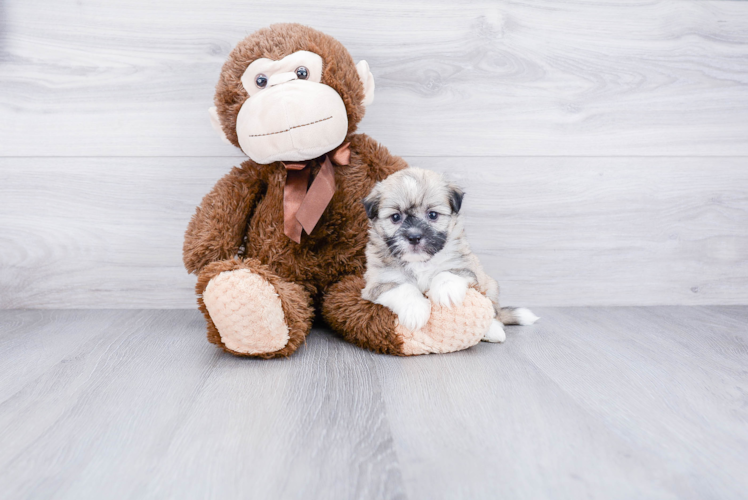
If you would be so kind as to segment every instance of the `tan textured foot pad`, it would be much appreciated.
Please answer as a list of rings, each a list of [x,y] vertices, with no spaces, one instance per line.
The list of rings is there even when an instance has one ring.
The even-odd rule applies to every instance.
[[[404,339],[403,352],[408,355],[415,355],[431,353],[444,353],[462,350],[479,343],[488,330],[494,318],[494,311],[493,306],[489,299],[473,289],[469,289],[462,305],[457,307],[449,308],[433,304],[429,321],[422,329],[415,331],[410,331],[399,325],[396,328],[396,332]]]
[[[289,333],[280,299],[275,289],[268,281],[246,269],[223,272],[211,279],[203,293],[203,301],[226,347],[238,353],[249,354],[261,354],[275,352],[285,347],[289,339]]]

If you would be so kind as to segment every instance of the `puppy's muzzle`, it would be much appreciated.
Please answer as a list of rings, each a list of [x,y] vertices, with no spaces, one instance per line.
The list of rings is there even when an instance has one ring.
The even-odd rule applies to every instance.
[[[415,246],[419,244],[424,234],[420,231],[416,231],[412,230],[406,233],[406,237],[410,244],[414,245]]]

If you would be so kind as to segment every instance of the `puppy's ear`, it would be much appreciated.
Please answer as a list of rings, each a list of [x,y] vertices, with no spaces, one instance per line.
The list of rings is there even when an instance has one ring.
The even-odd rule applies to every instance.
[[[372,220],[378,217],[378,212],[380,200],[379,193],[373,192],[362,201],[368,218]]]
[[[464,192],[458,187],[454,185],[449,185],[449,201],[452,212],[456,214],[459,213],[464,195]]]

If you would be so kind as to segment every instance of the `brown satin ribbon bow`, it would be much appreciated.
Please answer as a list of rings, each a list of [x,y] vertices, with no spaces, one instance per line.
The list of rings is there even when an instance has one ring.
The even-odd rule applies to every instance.
[[[348,165],[350,161],[350,143],[346,143],[334,150],[316,159],[299,162],[283,162],[287,173],[286,183],[284,189],[284,232],[289,238],[297,243],[301,241],[302,228],[307,234],[311,233],[335,193],[335,182],[333,164],[340,165]],[[309,187],[309,181],[314,162],[320,162],[322,166]]]

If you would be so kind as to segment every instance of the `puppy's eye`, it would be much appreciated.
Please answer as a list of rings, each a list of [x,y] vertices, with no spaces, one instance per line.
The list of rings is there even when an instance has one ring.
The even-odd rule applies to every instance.
[[[439,215],[438,213],[434,211],[430,211],[429,213],[428,211],[428,218],[432,221],[434,221],[438,219]]]
[[[266,76],[263,74],[258,74],[255,79],[256,86],[261,89],[265,88],[267,84],[268,80]]]
[[[309,75],[308,70],[306,67],[302,66],[296,69],[296,74],[299,79],[305,80],[307,79]]]
[[[395,213],[390,216],[390,218],[393,223],[398,223],[402,220],[400,219],[402,218],[400,213]]]

